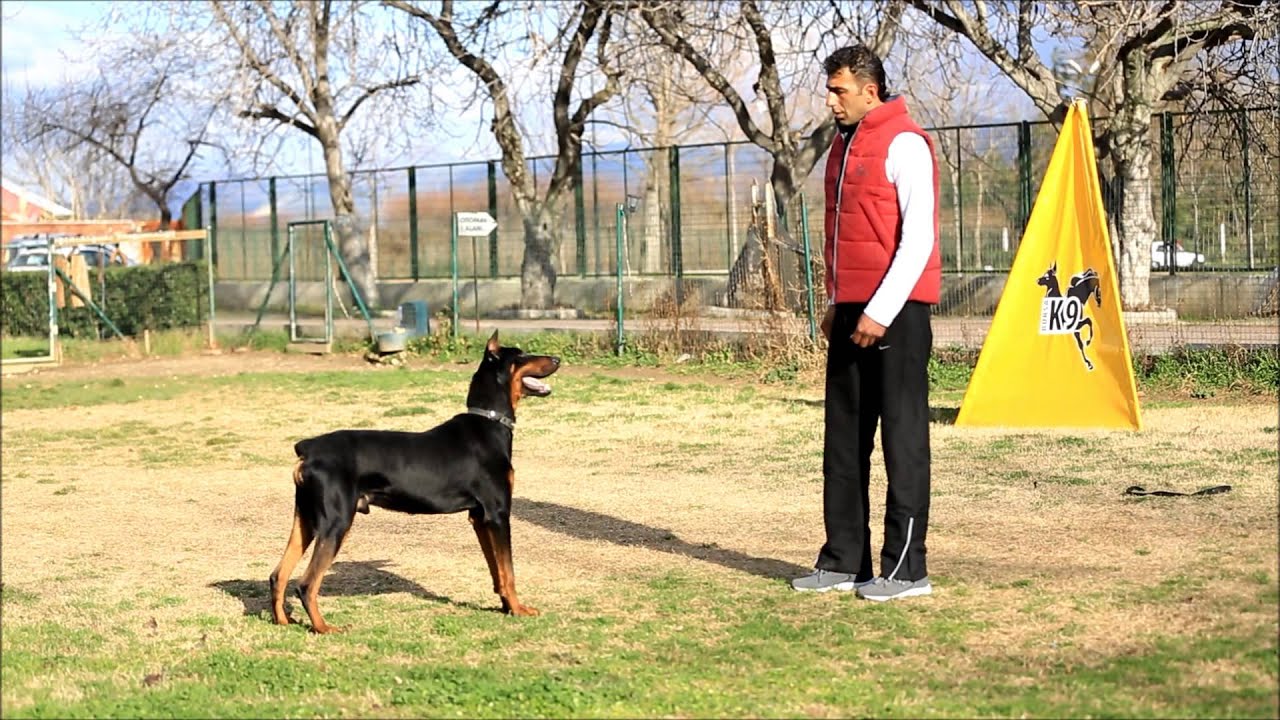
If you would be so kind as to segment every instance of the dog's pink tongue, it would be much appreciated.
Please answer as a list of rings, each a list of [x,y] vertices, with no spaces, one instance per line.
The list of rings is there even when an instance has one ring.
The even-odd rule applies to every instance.
[[[526,376],[521,378],[522,382],[527,388],[536,392],[550,392],[550,388],[549,385],[536,378]]]

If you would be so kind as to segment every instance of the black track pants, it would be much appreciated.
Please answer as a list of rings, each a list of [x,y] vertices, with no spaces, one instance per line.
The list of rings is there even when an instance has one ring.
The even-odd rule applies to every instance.
[[[824,519],[827,538],[815,566],[821,569],[856,574],[859,581],[872,578],[869,491],[871,457],[877,425],[880,421],[888,484],[880,576],[912,581],[926,577],[926,536],[930,497],[929,411],[927,366],[932,347],[929,305],[908,301],[879,343],[864,350],[849,339],[866,304],[838,304],[836,308],[826,370],[824,457]]]

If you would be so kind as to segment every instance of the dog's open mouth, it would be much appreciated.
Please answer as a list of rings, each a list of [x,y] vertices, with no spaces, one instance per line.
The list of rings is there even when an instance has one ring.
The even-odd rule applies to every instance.
[[[540,379],[526,375],[520,378],[525,394],[536,396],[546,396],[551,394],[551,386]]]

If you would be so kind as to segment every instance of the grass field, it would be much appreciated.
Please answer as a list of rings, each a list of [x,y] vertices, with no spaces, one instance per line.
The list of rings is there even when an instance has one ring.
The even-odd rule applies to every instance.
[[[568,365],[553,378],[554,395],[522,404],[516,443],[515,566],[520,598],[544,613],[530,620],[502,616],[473,533],[463,515],[412,517],[381,511],[359,518],[321,593],[327,619],[347,632],[326,637],[268,623],[266,578],[282,552],[291,521],[293,441],[338,427],[424,429],[460,411],[472,363],[375,367],[349,357],[310,358],[253,352],[64,367],[2,381],[2,713],[4,717],[165,716],[678,716],[966,716],[1275,717],[1280,711],[1277,406],[1274,396],[1199,398],[1174,394],[1144,398],[1144,432],[972,430],[951,426],[963,386],[941,386],[933,396],[934,489],[929,541],[934,596],[875,606],[844,594],[800,595],[785,580],[810,568],[821,539],[821,385],[809,372],[765,384],[749,374]],[[1125,497],[1127,485],[1186,491],[1224,482],[1231,493],[1197,498]],[[872,487],[874,529],[883,507],[884,471],[877,453]]]

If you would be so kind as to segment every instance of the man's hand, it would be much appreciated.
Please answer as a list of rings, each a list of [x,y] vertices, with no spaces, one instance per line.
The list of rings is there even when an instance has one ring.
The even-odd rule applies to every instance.
[[[820,323],[820,328],[824,338],[830,341],[831,331],[833,325],[835,313],[835,306],[829,304]]]
[[[865,348],[872,346],[882,338],[886,332],[886,328],[872,319],[864,313],[860,316],[855,330],[851,337],[852,341],[859,346]]]

